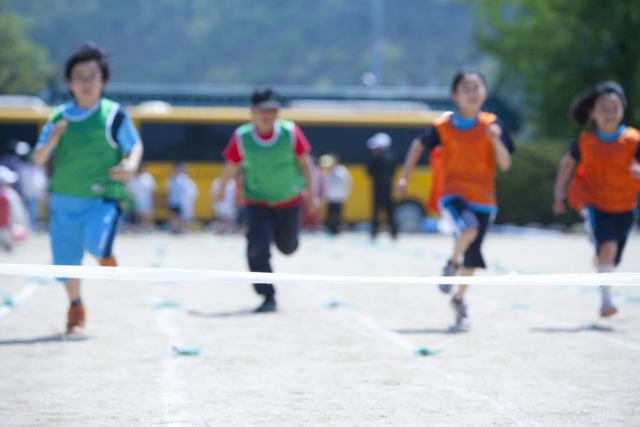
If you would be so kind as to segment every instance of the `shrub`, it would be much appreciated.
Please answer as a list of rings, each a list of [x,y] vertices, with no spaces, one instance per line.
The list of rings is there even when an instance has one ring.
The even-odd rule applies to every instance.
[[[554,181],[558,165],[561,158],[568,150],[567,140],[536,140],[518,144],[512,158],[512,166],[510,170],[504,173],[498,172],[496,184],[497,188],[499,211],[496,219],[496,223],[513,223],[521,225],[531,222],[535,222],[547,225],[554,222],[560,222],[569,225],[582,220],[572,209],[560,216],[555,216],[552,211]]]

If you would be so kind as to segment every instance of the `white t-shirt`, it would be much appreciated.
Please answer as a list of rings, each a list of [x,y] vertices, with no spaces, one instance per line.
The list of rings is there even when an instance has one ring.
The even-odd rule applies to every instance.
[[[19,171],[22,193],[25,199],[40,199],[46,195],[48,184],[48,180],[44,168],[29,162],[24,162],[19,166]]]
[[[351,192],[353,181],[350,173],[344,165],[338,164],[331,170],[325,178],[325,190],[326,198],[329,202],[338,203],[344,203],[349,197]]]
[[[153,194],[157,187],[157,184],[153,175],[147,172],[143,172],[129,180],[126,185],[128,191],[135,203],[135,209],[137,213],[144,214],[149,214],[153,212],[154,207],[153,198]]]
[[[194,213],[194,202],[199,196],[199,191],[194,181],[185,173],[181,173],[169,179],[167,186],[167,199],[169,206],[175,206],[180,208],[180,212],[182,219],[188,222],[193,219]]]
[[[216,202],[220,189],[220,178],[216,178],[212,183],[210,192],[216,217],[231,220],[235,220],[237,215],[236,196],[236,190],[237,184],[235,179],[229,179],[226,184],[224,191],[224,196],[222,202]]]

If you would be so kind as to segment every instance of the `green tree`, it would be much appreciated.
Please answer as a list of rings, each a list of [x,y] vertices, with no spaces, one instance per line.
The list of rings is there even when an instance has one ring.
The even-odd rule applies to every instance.
[[[34,94],[45,86],[53,71],[52,67],[47,60],[47,53],[45,49],[37,46],[30,42],[19,15],[7,12],[5,2],[0,0],[0,94]]]
[[[476,39],[481,49],[499,60],[498,87],[502,94],[522,101],[539,135],[566,136],[575,134],[577,129],[571,125],[567,117],[568,109],[573,97],[602,81],[615,79],[624,87],[629,103],[626,119],[627,124],[640,126],[640,8],[637,0],[570,0],[479,0],[474,3],[478,20]]]

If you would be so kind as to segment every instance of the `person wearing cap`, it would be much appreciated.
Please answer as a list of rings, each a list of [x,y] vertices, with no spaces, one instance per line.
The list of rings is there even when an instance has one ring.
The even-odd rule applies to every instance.
[[[393,186],[392,182],[395,171],[398,164],[398,158],[395,152],[391,150],[392,140],[388,134],[384,133],[377,133],[367,141],[367,146],[371,151],[371,157],[368,166],[368,171],[373,180],[373,213],[371,234],[373,239],[375,239],[379,222],[378,220],[379,208],[386,209],[387,219],[391,229],[391,235],[395,239],[397,235],[397,230],[395,222],[393,221],[394,205],[391,195]]]
[[[319,164],[323,171],[325,192],[324,197],[327,202],[327,212],[326,225],[330,233],[336,235],[339,231],[339,227],[342,222],[342,211],[343,205],[349,198],[353,184],[353,179],[348,169],[344,165],[340,164],[339,159],[336,155],[330,154],[325,154],[319,158]]]
[[[246,201],[247,235],[248,246],[247,253],[249,267],[252,272],[273,272],[270,263],[270,247],[272,240],[280,252],[287,255],[291,254],[298,248],[298,238],[301,225],[302,204],[306,204],[307,211],[314,212],[318,209],[318,198],[314,191],[313,164],[310,156],[311,146],[300,128],[293,122],[278,118],[281,101],[277,93],[270,87],[259,87],[254,92],[251,99],[252,121],[236,129],[223,153],[225,164],[221,174],[220,187],[225,188],[228,180],[236,176],[240,168],[243,174],[243,197]],[[264,297],[264,302],[254,311],[267,312],[276,311],[275,290],[271,283],[254,283],[255,291]],[[219,192],[218,201],[222,201],[225,192]]]

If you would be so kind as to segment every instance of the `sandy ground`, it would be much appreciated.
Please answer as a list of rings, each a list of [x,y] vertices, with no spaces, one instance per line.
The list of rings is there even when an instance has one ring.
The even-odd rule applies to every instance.
[[[68,301],[61,286],[51,281],[0,275],[0,295],[16,297],[20,305],[0,307],[0,391],[0,426],[238,426],[259,425],[298,426],[321,425],[352,426],[640,426],[640,287],[615,288],[614,301],[621,311],[612,320],[600,320],[598,289],[573,286],[523,287],[476,286],[469,291],[468,304],[473,326],[469,332],[456,331],[448,298],[432,286],[382,285],[278,285],[279,313],[256,315],[246,313],[260,302],[249,285],[87,281],[82,291],[89,316],[85,339],[61,340]],[[453,243],[449,236],[403,236],[396,243],[383,236],[373,245],[362,233],[332,237],[305,234],[295,256],[274,255],[273,262],[277,272],[359,275],[438,275]],[[216,237],[206,233],[177,236],[160,234],[120,236],[115,250],[123,266],[246,270],[243,236]],[[489,235],[483,249],[490,268],[482,274],[592,272],[592,249],[584,236],[561,235],[530,238]],[[44,234],[22,244],[12,255],[0,254],[0,263],[50,263],[49,240]],[[619,271],[640,271],[640,235],[632,236]],[[175,355],[170,346],[201,351],[199,356]],[[414,354],[420,347],[441,352],[427,357]]]

